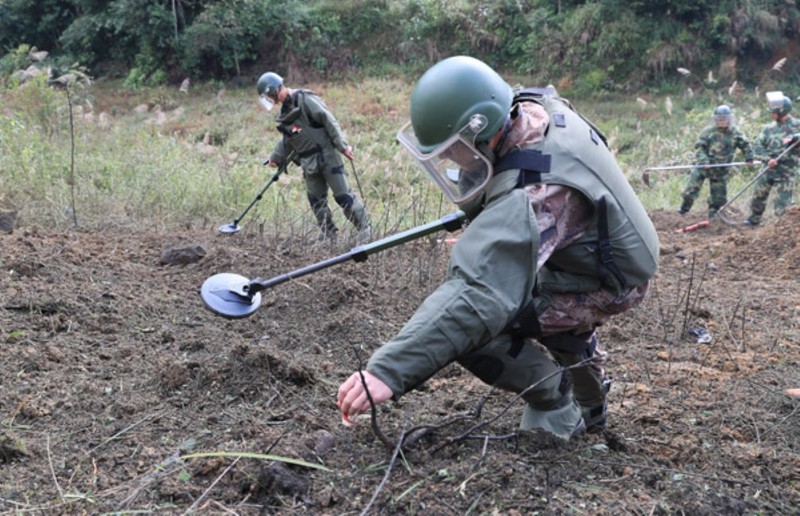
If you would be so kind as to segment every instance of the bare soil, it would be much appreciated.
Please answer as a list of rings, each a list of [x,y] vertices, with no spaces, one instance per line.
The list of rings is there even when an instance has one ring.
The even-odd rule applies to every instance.
[[[506,393],[494,392],[456,365],[448,366],[418,390],[378,408],[377,423],[389,445],[377,438],[367,418],[344,428],[335,405],[336,388],[375,349],[394,334],[444,275],[449,248],[442,233],[374,256],[364,263],[348,262],[265,291],[262,307],[249,318],[230,321],[207,311],[197,291],[206,278],[221,271],[266,279],[344,252],[350,249],[245,231],[229,237],[210,230],[164,234],[144,230],[97,233],[21,228],[0,236],[0,510],[7,512],[64,513],[139,512],[233,514],[538,514],[797,514],[800,506],[800,399],[790,398],[783,390],[800,386],[800,230],[800,208],[753,230],[716,222],[698,231],[677,234],[675,230],[698,220],[664,212],[651,213],[661,236],[662,258],[653,293],[644,305],[600,328],[601,341],[610,353],[609,425],[607,431],[562,442],[537,432],[517,431],[522,405]],[[200,245],[206,253],[197,263],[162,265],[165,252]],[[419,424],[436,427],[414,433],[397,455],[397,440]],[[712,342],[700,342],[691,330],[706,329]]]

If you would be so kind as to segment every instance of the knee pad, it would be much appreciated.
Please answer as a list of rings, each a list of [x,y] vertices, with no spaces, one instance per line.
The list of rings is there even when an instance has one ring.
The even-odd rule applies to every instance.
[[[353,195],[348,193],[349,194],[340,194],[334,196],[336,202],[344,209],[349,209],[353,206],[354,199]]]
[[[318,207],[324,206],[326,204],[327,200],[318,198],[312,194],[311,193],[307,193],[307,198],[309,203],[314,210]]]

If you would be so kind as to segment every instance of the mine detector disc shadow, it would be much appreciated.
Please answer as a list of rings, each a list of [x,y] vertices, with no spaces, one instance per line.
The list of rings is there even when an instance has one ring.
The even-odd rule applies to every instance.
[[[224,317],[231,319],[245,318],[251,315],[261,306],[261,292],[248,293],[250,280],[243,276],[231,273],[219,273],[206,279],[201,288],[201,296],[206,306],[213,312]]]

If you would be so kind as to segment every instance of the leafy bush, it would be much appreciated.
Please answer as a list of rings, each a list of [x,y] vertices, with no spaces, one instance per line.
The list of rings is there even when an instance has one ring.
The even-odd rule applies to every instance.
[[[30,63],[29,52],[30,54],[31,47],[25,43],[21,45],[4,56],[0,57],[0,81],[8,80],[15,71],[26,69]]]

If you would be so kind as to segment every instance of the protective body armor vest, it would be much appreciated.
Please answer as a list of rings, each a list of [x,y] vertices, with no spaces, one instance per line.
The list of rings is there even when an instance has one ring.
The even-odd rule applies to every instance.
[[[508,169],[520,169],[519,186],[539,183],[560,184],[579,190],[590,200],[594,208],[593,221],[583,236],[565,248],[556,251],[547,262],[546,268],[586,277],[596,270],[603,285],[611,291],[620,293],[626,289],[643,284],[653,276],[657,268],[659,247],[657,234],[652,222],[607,147],[605,138],[595,126],[579,114],[564,100],[556,96],[550,87],[546,90],[530,89],[520,91],[513,102],[537,102],[550,114],[550,126],[543,140],[528,148],[510,153],[503,157],[495,167],[496,174]]]
[[[279,124],[277,128],[285,137],[285,142],[289,149],[295,151],[300,158],[306,157],[321,152],[327,148],[332,147],[327,133],[324,127],[308,117],[308,110],[304,107],[305,95],[315,95],[311,90],[296,90],[293,99],[293,106],[285,112],[283,110],[277,118]]]

